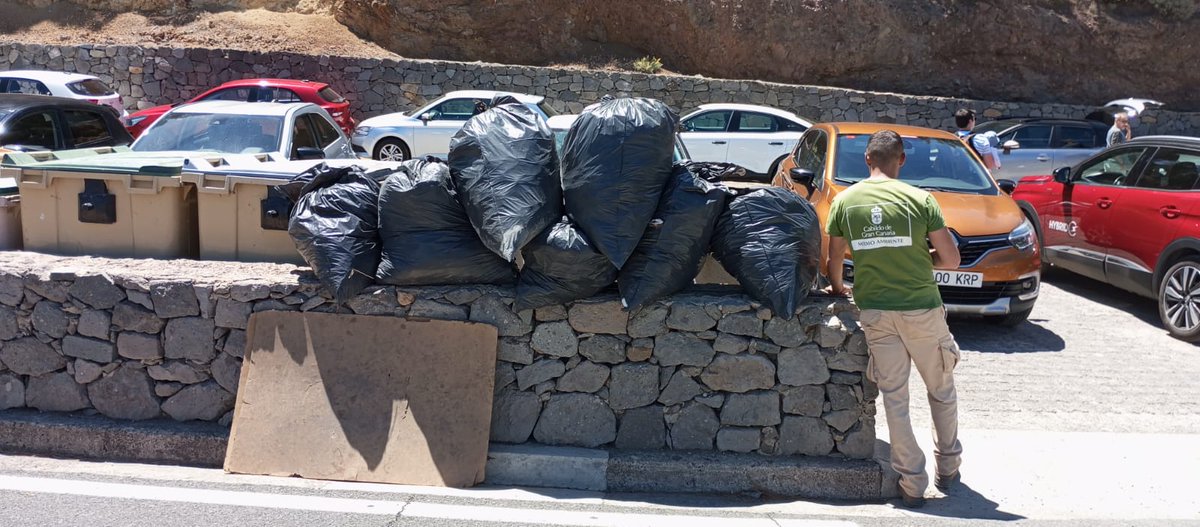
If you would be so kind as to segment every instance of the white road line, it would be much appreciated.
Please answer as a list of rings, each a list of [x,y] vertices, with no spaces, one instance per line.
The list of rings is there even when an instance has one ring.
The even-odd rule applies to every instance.
[[[731,517],[600,512],[455,505],[418,502],[409,503],[389,501],[188,488],[0,475],[0,490],[108,498],[311,511],[356,514],[395,516],[399,514],[408,518],[448,519],[485,522],[500,521],[585,527],[725,527],[735,523],[740,527],[857,527],[853,522],[821,520],[772,519],[763,517]]]

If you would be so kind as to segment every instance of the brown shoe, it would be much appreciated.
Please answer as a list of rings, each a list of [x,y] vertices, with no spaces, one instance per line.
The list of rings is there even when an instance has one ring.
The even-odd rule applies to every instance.
[[[899,493],[901,498],[901,502],[904,507],[910,509],[917,509],[923,507],[926,503],[926,499],[922,496],[911,496],[906,493],[903,488],[899,488]]]
[[[958,470],[948,475],[936,475],[935,480],[935,488],[942,492],[946,492],[961,479],[960,472]]]

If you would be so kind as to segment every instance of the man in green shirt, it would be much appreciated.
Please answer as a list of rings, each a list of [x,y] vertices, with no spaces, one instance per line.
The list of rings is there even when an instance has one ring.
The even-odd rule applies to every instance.
[[[922,507],[928,482],[924,454],[917,444],[909,419],[909,389],[910,364],[914,364],[927,385],[934,430],[936,473],[935,487],[945,491],[958,479],[962,448],[957,438],[957,403],[952,371],[959,359],[959,350],[947,326],[943,304],[933,276],[934,269],[957,269],[960,259],[958,249],[946,226],[939,206],[931,194],[897,179],[905,158],[902,138],[896,132],[885,130],[871,135],[865,157],[871,175],[838,195],[833,202],[826,226],[829,237],[829,277],[834,294],[850,294],[844,285],[840,260],[849,247],[855,264],[854,300],[861,309],[860,321],[867,338],[870,358],[866,376],[878,385],[883,401],[890,435],[892,467],[900,474],[899,488],[904,506]],[[927,236],[933,248],[932,253],[925,242]]]

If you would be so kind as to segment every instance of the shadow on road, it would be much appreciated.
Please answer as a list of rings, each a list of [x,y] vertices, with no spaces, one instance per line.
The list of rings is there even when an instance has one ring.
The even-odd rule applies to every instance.
[[[952,333],[962,350],[988,353],[1019,353],[1058,352],[1065,349],[1066,343],[1061,337],[1041,324],[1044,320],[1032,319],[1015,327],[1009,328],[978,320],[968,319],[950,319],[949,324]]]
[[[1043,281],[1067,292],[1127,313],[1148,324],[1158,327],[1162,326],[1157,307],[1156,301],[1083,276],[1057,268],[1052,268],[1043,275]]]
[[[951,488],[945,497],[933,498],[929,499],[925,507],[916,511],[924,515],[961,519],[987,520],[998,521],[1015,521],[1025,519],[1025,517],[999,510],[999,504],[987,498],[967,485],[961,482]]]

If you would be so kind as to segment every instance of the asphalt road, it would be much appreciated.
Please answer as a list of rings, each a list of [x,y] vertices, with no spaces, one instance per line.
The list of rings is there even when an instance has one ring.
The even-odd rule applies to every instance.
[[[931,493],[930,505],[916,513],[885,503],[766,502],[746,497],[631,495],[535,489],[442,489],[227,475],[217,470],[0,456],[0,525],[179,526],[478,526],[747,526],[804,527],[987,525],[1017,522],[1023,525],[1102,526],[1200,525],[1200,396],[1200,347],[1174,340],[1159,328],[1154,302],[1073,275],[1051,271],[1029,323],[1006,329],[979,321],[957,320],[950,325],[965,353],[957,373],[964,454],[963,483],[947,497]],[[927,406],[919,395],[913,395],[914,427],[928,428]],[[888,437],[880,414],[877,435]],[[914,394],[920,394],[920,379],[914,377]]]

